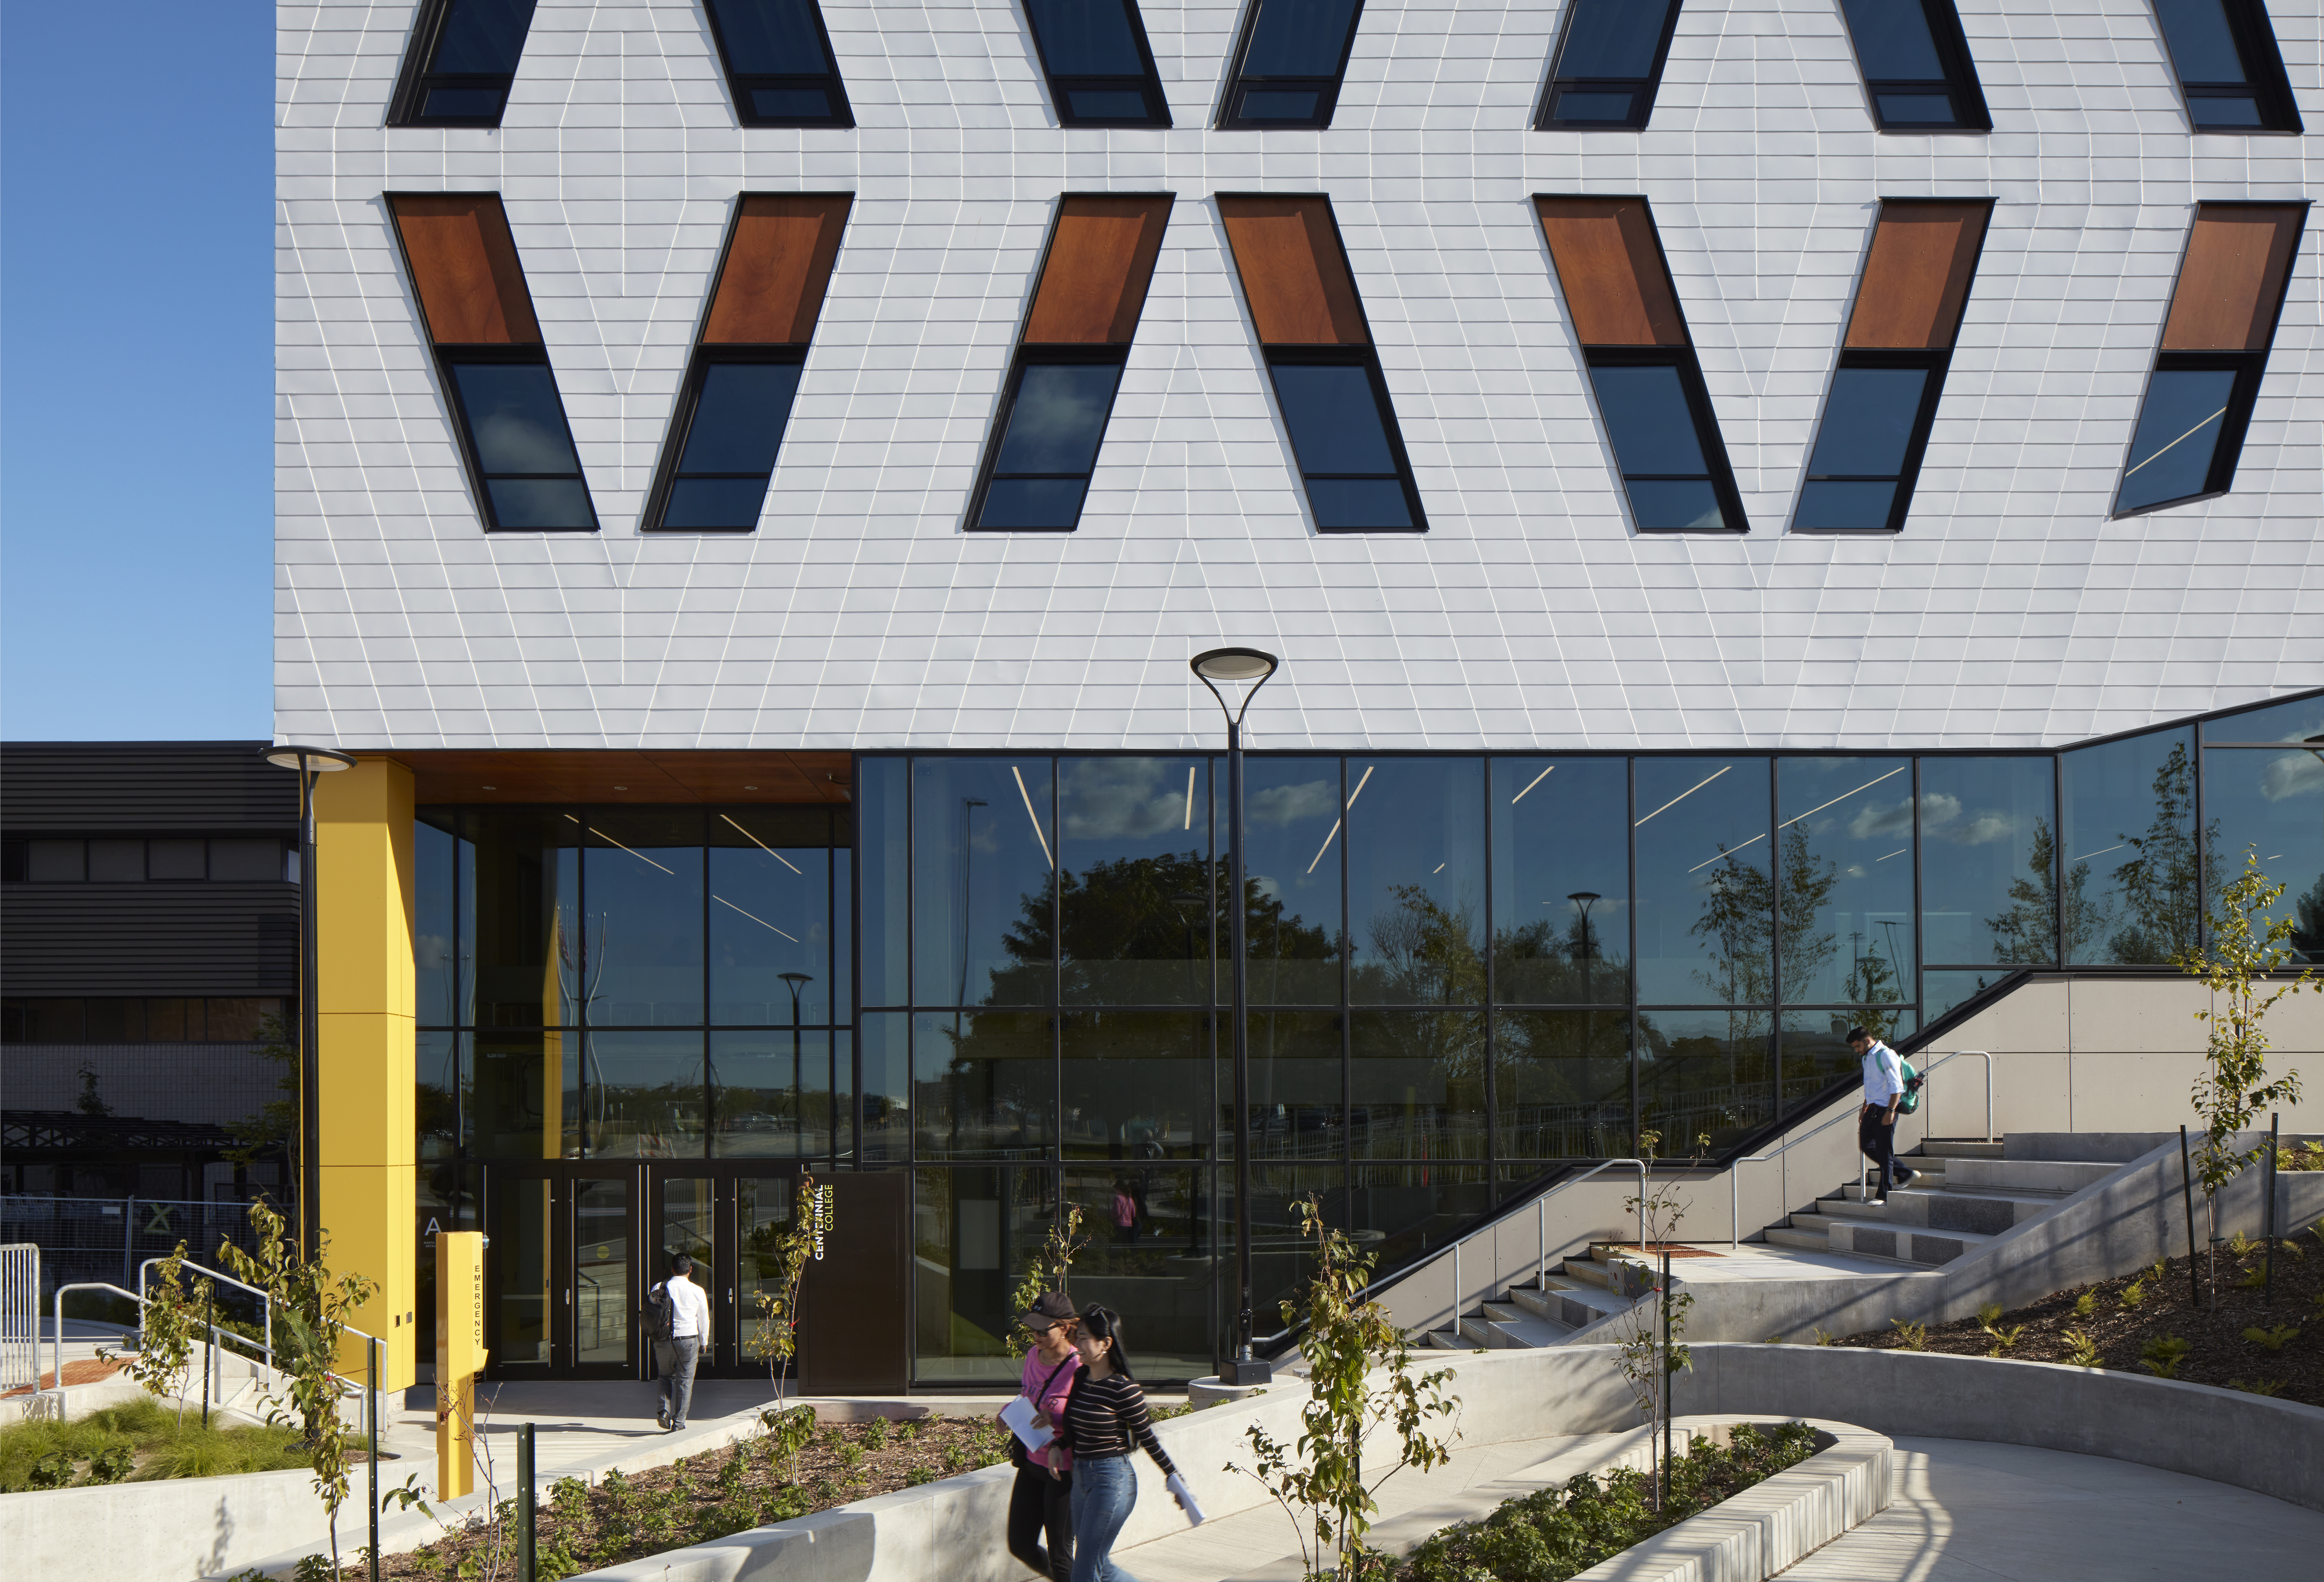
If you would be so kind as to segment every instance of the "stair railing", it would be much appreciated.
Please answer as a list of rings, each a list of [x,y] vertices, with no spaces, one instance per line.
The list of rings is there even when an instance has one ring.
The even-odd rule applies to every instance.
[[[1646,1201],[1648,1191],[1648,1167],[1645,1161],[1634,1157],[1605,1160],[1579,1174],[1559,1182],[1536,1198],[1537,1215],[1537,1257],[1536,1289],[1546,1290],[1546,1202],[1551,1197],[1608,1169],[1620,1165],[1637,1169],[1639,1182],[1637,1200],[1641,1256],[1646,1256]],[[1462,1275],[1462,1248],[1471,1240],[1499,1227],[1498,1221],[1477,1228],[1451,1245],[1454,1286],[1452,1301],[1454,1328],[1458,1328],[1465,1301],[1465,1288]]]
[[[1862,1106],[1856,1105],[1835,1115],[1808,1131],[1764,1154],[1739,1157],[1731,1162],[1729,1170],[1730,1194],[1730,1248],[1739,1247],[1739,1200],[1738,1179],[1742,1164],[1769,1162],[1834,1126],[1858,1117]],[[1920,1071],[1924,1078],[1950,1060],[1960,1056],[1973,1056],[1985,1062],[1986,1092],[1986,1141],[1992,1141],[1992,1071],[1990,1053],[1980,1051],[1955,1051],[1943,1053]],[[1864,1174],[1859,1169],[1859,1189]]]

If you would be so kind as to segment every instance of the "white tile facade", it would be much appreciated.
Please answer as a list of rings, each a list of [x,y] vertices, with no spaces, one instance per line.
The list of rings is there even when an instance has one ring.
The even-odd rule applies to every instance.
[[[678,0],[541,0],[501,130],[383,128],[414,4],[281,5],[279,11],[277,732],[355,747],[1144,747],[1214,741],[1219,722],[1184,660],[1219,640],[1276,648],[1287,663],[1253,716],[1257,747],[1868,747],[2054,744],[2324,684],[2324,235],[2310,225],[2231,495],[2119,522],[2107,516],[2195,201],[2324,194],[2324,21],[2318,0],[2270,0],[2308,136],[2191,136],[2145,0],[1961,0],[1961,15],[1997,127],[1989,135],[1875,134],[1835,0],[1687,0],[1647,133],[1530,131],[1559,8],[1509,0],[1368,0],[1334,124],[1326,132],[1209,132],[1240,13],[1235,5],[1143,0],[1175,130],[1061,131],[1010,0],[823,0],[858,126],[850,132],[739,129],[699,5]],[[760,529],[750,536],[640,536],[636,527],[735,193],[847,189],[858,195]],[[502,192],[604,530],[543,536],[483,533],[379,195],[436,189]],[[1426,536],[1320,537],[1310,528],[1210,198],[1222,189],[1331,195],[1431,520]],[[1055,198],[1111,188],[1179,197],[1080,529],[1073,535],[964,535],[960,524]],[[1528,197],[1644,192],[1651,198],[1752,525],[1747,538],[1641,537],[1631,530]],[[1786,530],[1878,197],[1998,199],[1907,529],[1895,538],[1820,538]]]

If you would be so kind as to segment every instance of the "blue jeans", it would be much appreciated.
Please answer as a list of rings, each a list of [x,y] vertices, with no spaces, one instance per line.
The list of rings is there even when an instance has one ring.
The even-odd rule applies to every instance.
[[[675,1427],[684,1427],[702,1344],[701,1337],[690,1336],[656,1344],[659,1377],[660,1409]]]
[[[1130,1456],[1074,1460],[1071,1502],[1074,1550],[1071,1582],[1136,1582],[1135,1578],[1110,1560],[1111,1548],[1137,1502],[1136,1469]]]

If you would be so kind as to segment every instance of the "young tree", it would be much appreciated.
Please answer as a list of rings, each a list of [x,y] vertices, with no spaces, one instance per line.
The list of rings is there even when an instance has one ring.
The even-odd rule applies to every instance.
[[[187,1246],[180,1240],[171,1255],[156,1267],[141,1315],[137,1350],[125,1369],[147,1392],[163,1399],[176,1398],[179,1423],[183,1422],[185,1385],[197,1335],[203,1326],[200,1315],[208,1305],[215,1284],[205,1277],[195,1281],[189,1292],[181,1276]]]
[[[1069,1294],[1069,1277],[1072,1262],[1089,1239],[1078,1234],[1084,1216],[1081,1205],[1065,1205],[1061,1219],[1051,1225],[1040,1247],[1029,1256],[1024,1272],[1011,1296],[1011,1311],[1019,1316],[1019,1337],[1030,1344],[1031,1333],[1022,1329],[1021,1317],[1042,1293],[1052,1290]]]
[[[825,1212],[813,1175],[802,1173],[791,1220],[778,1232],[769,1226],[766,1246],[754,1248],[749,1255],[756,1260],[759,1283],[755,1298],[758,1323],[743,1347],[745,1354],[767,1363],[777,1407],[783,1403],[788,1360],[796,1355],[799,1291],[806,1265],[813,1258],[820,1237],[834,1228],[827,1216],[818,1224],[817,1214]],[[774,1283],[770,1290],[766,1283],[771,1274]]]
[[[2194,1014],[2209,1026],[2206,1065],[2194,1084],[2191,1099],[2205,1126],[2198,1168],[2214,1240],[2217,1233],[2217,1194],[2236,1174],[2264,1154],[2264,1142],[2238,1149],[2235,1141],[2265,1109],[2297,1104],[2302,1087],[2296,1070],[2270,1081],[2267,1075],[2268,1037],[2262,1024],[2268,1010],[2286,996],[2311,987],[2324,992],[2312,966],[2288,981],[2273,976],[2296,955],[2287,943],[2296,925],[2292,918],[2268,919],[2267,915],[2286,887],[2270,882],[2259,867],[2255,848],[2247,848],[2244,873],[2217,894],[2209,951],[2183,950],[2175,958],[2183,971],[2204,981],[2212,997],[2212,1007]],[[2216,1270],[2212,1301],[2217,1302]]]
[[[1370,1276],[1375,1255],[1357,1255],[1345,1233],[1325,1227],[1320,1198],[1313,1194],[1298,1201],[1302,1233],[1315,1241],[1314,1269],[1305,1303],[1286,1300],[1280,1308],[1286,1326],[1305,1323],[1304,1353],[1310,1366],[1310,1394],[1296,1446],[1286,1446],[1256,1424],[1246,1430],[1255,1466],[1228,1467],[1255,1477],[1292,1517],[1309,1577],[1347,1582],[1377,1568],[1378,1558],[1365,1542],[1381,1485],[1406,1467],[1425,1471],[1446,1462],[1458,1430],[1446,1421],[1439,1434],[1430,1425],[1453,1417],[1460,1403],[1441,1390],[1450,1368],[1414,1376],[1409,1343],[1379,1302],[1360,1301]],[[1361,1463],[1362,1442],[1374,1429],[1393,1423],[1399,1447],[1396,1460],[1367,1481]],[[1386,1379],[1375,1384],[1373,1374],[1385,1367]]]

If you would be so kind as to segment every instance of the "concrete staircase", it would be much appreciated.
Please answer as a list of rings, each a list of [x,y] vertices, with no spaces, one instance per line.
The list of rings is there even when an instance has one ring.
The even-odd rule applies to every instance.
[[[1462,1317],[1456,1325],[1426,1332],[1428,1345],[1443,1349],[1533,1347],[1554,1345],[1589,1326],[1630,1308],[1638,1297],[1622,1292],[1622,1276],[1610,1255],[1611,1243],[1592,1243],[1586,1256],[1563,1258],[1545,1279],[1509,1287],[1499,1300],[1484,1301],[1475,1312]]]
[[[1877,1258],[1928,1268],[1948,1264],[2119,1168],[2114,1163],[2004,1159],[2002,1142],[1931,1140],[1904,1160],[1919,1175],[1906,1186],[1891,1190],[1886,1202],[1866,1200],[1864,1190],[1852,1182],[1763,1233],[1769,1246]]]

